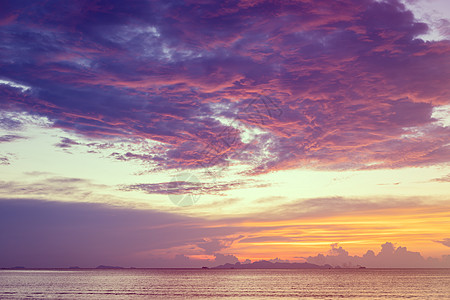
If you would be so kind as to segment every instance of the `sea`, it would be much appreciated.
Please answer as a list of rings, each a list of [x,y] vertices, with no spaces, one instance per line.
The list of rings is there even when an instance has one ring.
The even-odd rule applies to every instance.
[[[249,269],[100,269],[78,269],[70,270],[0,270],[0,299],[425,299],[450,299],[450,269],[293,269]]]

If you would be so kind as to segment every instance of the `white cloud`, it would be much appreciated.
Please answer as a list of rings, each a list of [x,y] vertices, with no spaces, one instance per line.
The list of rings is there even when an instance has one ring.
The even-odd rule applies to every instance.
[[[449,30],[450,12],[450,1],[446,0],[402,0],[402,1],[408,9],[412,11],[415,17],[418,21],[426,23],[429,27],[429,33],[420,36],[418,36],[426,41],[436,41],[448,39],[450,38],[448,34]]]
[[[441,106],[438,106],[434,108],[433,107],[432,118],[433,118],[437,120],[436,122],[439,126],[446,127],[450,126],[450,105],[445,105]]]
[[[409,251],[406,247],[395,247],[391,242],[387,242],[382,245],[379,253],[377,255],[373,250],[369,250],[362,256],[352,256],[344,249],[336,243],[331,245],[331,249],[327,255],[319,254],[315,256],[307,258],[307,262],[322,265],[328,264],[334,266],[347,267],[351,268],[361,266],[376,268],[412,268],[435,267],[450,267],[450,262],[447,256],[443,256],[442,259],[434,259],[430,258],[426,259],[418,252]]]
[[[7,85],[12,87],[21,89],[23,91],[21,92],[26,92],[26,91],[31,89],[31,87],[20,84],[12,81],[6,80],[4,80],[0,79],[0,84],[2,84]]]

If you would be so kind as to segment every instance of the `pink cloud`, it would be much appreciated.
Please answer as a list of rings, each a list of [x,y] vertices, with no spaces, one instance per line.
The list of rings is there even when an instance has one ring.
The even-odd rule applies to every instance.
[[[54,126],[101,140],[126,137],[138,139],[151,139],[165,144],[165,152],[141,158],[162,168],[200,168],[199,157],[203,148],[215,140],[229,125],[218,123],[218,118],[236,119],[247,103],[265,95],[274,101],[282,114],[268,117],[267,112],[246,115],[239,120],[245,125],[261,129],[265,133],[246,146],[241,140],[227,150],[226,158],[236,152],[235,159],[256,161],[266,149],[273,155],[248,173],[256,173],[305,166],[322,169],[392,168],[438,164],[448,161],[448,147],[442,136],[448,135],[448,129],[434,123],[431,114],[433,107],[449,103],[450,90],[447,82],[450,75],[450,41],[426,42],[416,38],[427,31],[427,25],[416,21],[413,14],[398,1],[366,1],[299,1],[295,2],[243,1],[239,5],[187,2],[162,5],[143,3],[127,5],[114,1],[107,5],[92,5],[75,1],[68,8],[51,1],[36,10],[36,4],[12,5],[4,10],[2,17],[9,20],[17,15],[16,21],[1,23],[0,37],[11,46],[0,49],[0,77],[30,86],[32,91],[25,93],[6,85],[1,85],[2,109],[24,111],[44,115],[54,121]],[[203,145],[183,155],[194,144]],[[423,134],[414,136],[410,135],[412,128]]]

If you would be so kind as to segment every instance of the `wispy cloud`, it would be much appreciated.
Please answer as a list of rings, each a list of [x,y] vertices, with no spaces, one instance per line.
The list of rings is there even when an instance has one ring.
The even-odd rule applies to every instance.
[[[450,247],[450,238],[445,238],[445,239],[437,241],[435,242],[440,243],[445,246]]]
[[[0,143],[16,141],[17,140],[24,139],[24,137],[17,135],[2,135],[4,136],[0,136]]]
[[[120,189],[124,191],[143,191],[149,194],[198,194],[214,194],[223,195],[223,192],[234,189],[241,188],[263,188],[271,185],[267,183],[260,183],[256,180],[236,181],[222,183],[224,182],[211,182],[189,181],[174,181],[148,184],[139,184],[123,186]]]
[[[54,176],[54,174],[38,172],[31,172],[24,175],[21,181],[0,181],[0,197],[34,198],[68,201],[73,201],[77,199],[81,201],[85,201],[100,202],[105,201],[110,203],[109,199],[114,202],[115,197],[111,195],[102,194],[108,186],[105,185],[97,184],[85,179]],[[5,163],[9,163],[8,159]]]
[[[10,163],[10,161],[8,157],[4,156],[0,156],[0,165],[9,165]]]
[[[439,182],[450,182],[450,174],[448,174],[442,177],[432,179],[432,181]]]

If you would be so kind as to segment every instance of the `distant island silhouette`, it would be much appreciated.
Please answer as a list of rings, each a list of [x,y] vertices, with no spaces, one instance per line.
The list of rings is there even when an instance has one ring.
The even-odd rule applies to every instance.
[[[263,260],[247,264],[243,264],[239,262],[232,264],[228,263],[211,268],[214,269],[332,269],[333,267],[327,264],[325,265],[319,265],[308,263],[285,263],[275,262],[275,263],[268,261]]]
[[[305,262],[303,263],[274,262],[263,260],[251,263],[242,263],[238,262],[234,264],[228,263],[221,265],[213,267],[193,267],[185,268],[181,267],[175,268],[164,268],[156,267],[158,268],[146,267],[142,268],[130,267],[113,266],[105,265],[100,265],[94,268],[90,267],[84,268],[80,268],[79,266],[61,267],[51,267],[47,268],[43,267],[37,268],[28,268],[23,266],[7,267],[0,267],[0,270],[87,270],[104,269],[108,270],[119,269],[206,269],[275,269],[342,269],[340,268],[349,269],[366,269],[366,267],[358,265],[354,267],[346,267],[336,266],[334,267],[328,264],[323,265],[319,265]]]
[[[117,266],[110,266],[104,265],[100,265],[95,268],[97,269],[123,269],[123,267]]]

